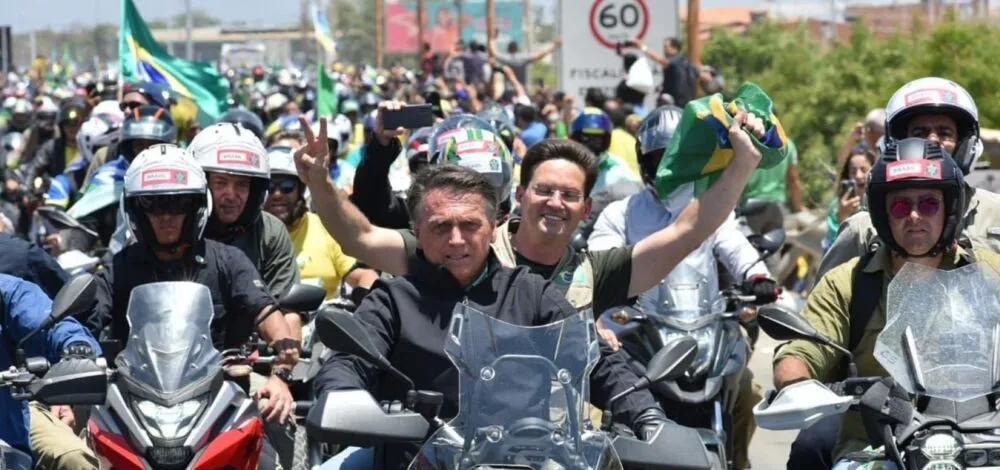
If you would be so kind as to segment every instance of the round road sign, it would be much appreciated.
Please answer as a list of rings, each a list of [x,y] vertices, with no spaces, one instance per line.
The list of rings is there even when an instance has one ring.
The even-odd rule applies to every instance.
[[[644,0],[594,0],[589,15],[590,30],[597,41],[605,47],[615,49],[618,42],[644,37],[649,25],[649,11]]]

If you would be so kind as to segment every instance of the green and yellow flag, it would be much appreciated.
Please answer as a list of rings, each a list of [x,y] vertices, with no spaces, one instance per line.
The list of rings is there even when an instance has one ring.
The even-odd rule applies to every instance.
[[[738,109],[744,109],[764,120],[766,135],[759,140],[751,134],[751,139],[762,153],[760,168],[770,168],[785,160],[790,151],[788,138],[778,119],[773,113],[773,102],[758,85],[747,82],[742,85],[731,102],[724,102],[722,94],[709,95],[687,103],[674,135],[657,169],[655,184],[661,198],[667,198],[678,188],[688,183],[695,183],[695,196],[703,193],[721,176],[721,172],[732,160],[733,152],[729,138],[729,128]]]
[[[146,81],[163,84],[181,96],[181,108],[195,108],[188,111],[196,111],[196,119],[201,126],[207,126],[216,121],[226,110],[229,85],[213,64],[188,61],[171,56],[161,45],[156,42],[148,27],[137,10],[132,0],[122,0],[119,42],[119,64],[122,80],[128,82]]]
[[[321,60],[318,66],[316,92],[316,118],[325,117],[332,118],[338,114],[338,97],[335,91],[335,84],[333,79],[328,74],[324,63]]]

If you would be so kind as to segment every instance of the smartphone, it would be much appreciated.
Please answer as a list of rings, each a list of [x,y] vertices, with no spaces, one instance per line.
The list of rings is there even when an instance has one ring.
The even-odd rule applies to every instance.
[[[853,180],[841,180],[841,184],[844,188],[846,193],[852,198],[857,196],[857,183]]]
[[[420,104],[418,105],[408,105],[399,110],[393,111],[383,111],[383,125],[384,129],[395,129],[401,127],[408,129],[415,129],[432,126],[434,121],[433,109],[431,104]]]

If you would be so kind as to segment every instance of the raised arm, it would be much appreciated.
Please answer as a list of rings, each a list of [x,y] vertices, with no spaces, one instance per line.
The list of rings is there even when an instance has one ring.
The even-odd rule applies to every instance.
[[[304,118],[299,117],[306,134],[307,144],[295,152],[295,160],[299,176],[307,185],[312,195],[313,207],[327,230],[341,245],[346,253],[375,268],[396,275],[404,275],[407,269],[407,259],[403,237],[396,231],[372,225],[366,217],[337,189],[329,175],[329,158],[326,141],[326,119],[321,120],[319,137],[313,134]]]
[[[637,295],[652,287],[671,272],[675,266],[709,237],[726,219],[735,207],[752,173],[763,156],[755,147],[746,131],[752,132],[760,138],[764,136],[763,121],[740,110],[729,130],[729,135],[734,155],[732,161],[723,172],[719,180],[704,194],[690,203],[672,224],[637,243],[632,251],[632,268],[629,297]]]
[[[553,53],[561,44],[561,38],[555,37],[550,45],[538,51],[531,55],[529,62],[535,62]]]

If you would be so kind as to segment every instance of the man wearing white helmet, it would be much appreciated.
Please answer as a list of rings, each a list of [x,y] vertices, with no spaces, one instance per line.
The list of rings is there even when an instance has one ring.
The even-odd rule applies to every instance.
[[[886,107],[885,141],[898,140],[908,137],[921,137],[938,143],[951,155],[965,175],[969,174],[984,148],[980,139],[978,111],[974,100],[964,88],[950,80],[934,77],[926,77],[909,82],[894,93]],[[1000,196],[987,190],[969,187],[966,192],[971,194],[961,239],[977,248],[1000,252]],[[818,272],[819,277],[834,267],[868,251],[876,235],[867,212],[859,212],[845,220],[836,239],[823,259]]]
[[[339,294],[342,281],[353,287],[351,298],[357,305],[377,278],[379,273],[369,268],[360,267],[356,259],[344,254],[341,247],[326,230],[318,216],[308,210],[305,196],[306,190],[305,184],[298,178],[293,158],[293,147],[271,147],[268,151],[271,176],[265,210],[284,222],[291,238],[299,271],[304,283],[317,284],[327,292],[326,300],[331,300]]]
[[[983,149],[979,133],[978,109],[971,95],[957,83],[939,77],[925,77],[907,83],[893,94],[886,107],[885,135],[882,147],[908,137],[919,137],[937,143],[950,154],[963,174],[968,175]],[[967,200],[961,235],[957,238],[960,244],[985,251],[1000,252],[1000,196],[987,190],[971,187],[964,183]],[[881,244],[868,211],[858,211],[842,223],[837,237],[823,258],[816,278],[822,278],[827,272],[853,259],[876,251]],[[822,420],[812,427],[802,431],[792,446],[788,468],[814,468],[829,464],[840,426],[840,416]],[[856,322],[868,324],[872,309],[861,308],[850,313]],[[863,298],[877,296],[881,293],[859,293],[865,290],[860,285],[853,288],[856,297]]]
[[[213,198],[214,208],[206,228],[206,237],[240,248],[259,270],[271,293],[276,297],[282,296],[299,280],[291,242],[282,221],[261,210],[267,194],[270,175],[266,151],[258,138],[250,131],[237,124],[218,123],[208,127],[197,134],[188,148],[206,174]],[[292,325],[294,336],[299,334],[296,316]]]
[[[204,173],[188,152],[174,145],[158,144],[140,153],[125,174],[125,187],[121,202],[126,214],[126,224],[137,242],[121,250],[98,276],[98,287],[92,318],[103,321],[102,339],[120,341],[122,347],[129,336],[129,326],[125,314],[133,288],[153,282],[186,281],[205,285],[211,292],[215,311],[210,333],[214,346],[221,350],[243,345],[255,328],[279,355],[275,369],[287,369],[296,363],[298,356],[297,342],[291,338],[288,325],[280,315],[270,315],[275,309],[274,300],[265,290],[259,274],[244,254],[236,248],[202,237],[213,208]],[[267,382],[255,392],[262,416],[269,421],[285,422],[295,407],[287,384],[274,373]],[[105,351],[111,361],[116,351]],[[248,380],[239,384],[246,390],[249,386]]]

